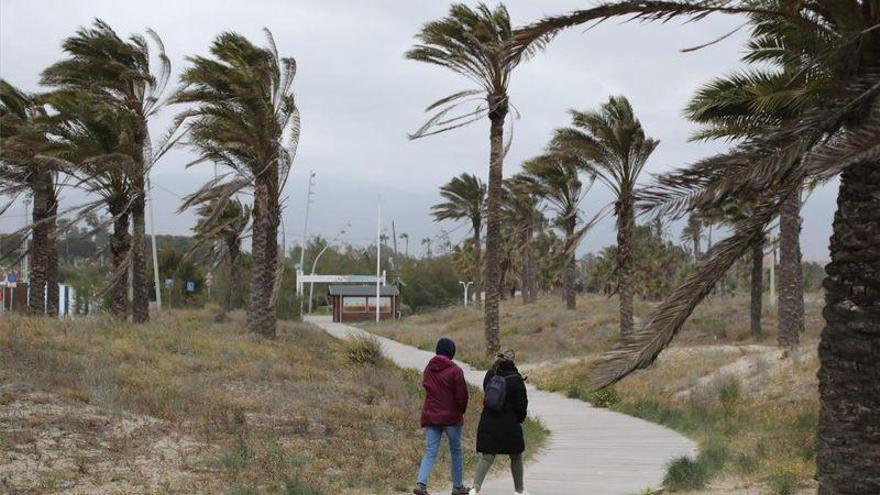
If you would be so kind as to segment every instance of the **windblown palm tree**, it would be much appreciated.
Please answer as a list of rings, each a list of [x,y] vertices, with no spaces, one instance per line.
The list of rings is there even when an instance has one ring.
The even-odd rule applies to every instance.
[[[435,114],[410,137],[414,139],[458,128],[488,117],[490,121],[490,149],[486,225],[486,273],[485,332],[487,354],[492,355],[500,349],[499,331],[500,265],[501,231],[500,218],[503,172],[503,161],[505,153],[504,124],[511,107],[508,94],[508,86],[513,70],[543,45],[543,39],[537,38],[514,48],[512,43],[513,33],[507,8],[501,3],[494,10],[481,3],[474,10],[463,4],[452,4],[448,17],[425,24],[418,36],[419,43],[405,55],[410,59],[444,67],[469,79],[476,87],[454,93],[431,104],[426,110]],[[458,106],[477,102],[477,109],[455,116],[449,116]]]
[[[28,95],[0,78],[0,135],[3,139],[0,148],[0,194],[17,197],[24,193],[30,194],[33,200],[31,225],[26,228],[33,233],[28,258],[31,291],[28,300],[28,311],[33,314],[58,315],[58,251],[55,229],[58,206],[57,170],[37,156],[49,146],[45,123],[47,111],[37,96]],[[13,203],[11,202],[0,210],[4,211]]]
[[[473,290],[475,301],[480,305],[482,292],[481,275],[482,269],[481,250],[481,234],[486,192],[486,187],[478,177],[472,174],[463,174],[453,178],[446,184],[441,187],[440,193],[445,201],[435,205],[431,208],[435,221],[468,219],[471,223],[474,254],[473,281],[474,285]]]
[[[577,247],[587,230],[593,225],[591,221],[586,227],[582,226],[580,204],[591,183],[585,187],[579,176],[579,162],[571,156],[551,153],[533,159],[523,164],[523,171],[519,177],[531,186],[532,192],[548,203],[550,208],[556,215],[553,222],[564,234],[564,250],[565,262],[563,268],[562,296],[567,308],[572,310],[576,308],[576,262],[575,255]]]
[[[656,140],[647,137],[628,100],[623,95],[611,98],[596,111],[571,111],[573,127],[557,129],[550,145],[550,151],[572,156],[582,168],[606,185],[615,195],[614,211],[617,218],[617,271],[620,302],[620,330],[622,336],[627,337],[633,332],[633,303],[634,291],[632,269],[633,233],[635,226],[636,186],[639,177],[648,159],[659,144]]]
[[[110,275],[110,283],[106,289],[111,293],[111,314],[120,319],[126,319],[129,313],[128,290],[131,242],[129,231],[131,205],[137,193],[131,182],[138,172],[138,166],[132,156],[136,153],[129,130],[131,116],[125,111],[104,104],[88,92],[73,90],[61,90],[47,94],[44,99],[57,113],[50,118],[50,132],[53,137],[52,146],[45,151],[46,159],[51,159],[76,181],[74,185],[96,199],[70,209],[78,216],[67,225],[72,228],[79,220],[86,220],[101,208],[106,208],[111,215],[92,227],[92,231],[98,231],[111,224],[113,228],[109,244],[113,269]]]
[[[503,222],[508,225],[517,244],[517,249],[520,256],[521,294],[523,303],[528,304],[536,302],[538,293],[536,261],[533,250],[533,242],[535,234],[544,222],[544,217],[540,207],[540,197],[532,192],[529,182],[520,176],[515,176],[505,181],[504,198],[502,214]]]
[[[189,251],[189,255],[206,244],[210,245],[209,255],[216,260],[226,259],[229,274],[224,311],[231,311],[240,308],[240,286],[238,282],[241,278],[240,256],[243,237],[250,222],[251,212],[250,207],[244,204],[238,199],[230,199],[222,209],[216,207],[211,200],[198,206],[198,219],[196,225],[193,229],[195,242]]]
[[[188,121],[189,143],[200,152],[200,161],[216,162],[232,171],[208,182],[198,191],[185,199],[182,208],[210,200],[214,206],[212,217],[218,216],[235,195],[247,189],[253,193],[252,218],[252,242],[253,264],[247,322],[250,331],[273,338],[276,334],[276,302],[281,264],[278,255],[278,233],[282,204],[282,192],[292,165],[300,130],[299,112],[295,104],[292,86],[296,70],[295,59],[287,57],[280,57],[270,32],[266,30],[268,45],[260,48],[238,33],[222,33],[211,45],[211,58],[199,56],[189,58],[191,65],[180,77],[186,86],[176,97],[176,102],[193,104],[195,108],[182,112],[180,119]]]
[[[682,238],[682,242],[688,241],[691,245],[691,250],[694,261],[699,261],[702,254],[701,249],[702,229],[703,231],[704,224],[698,213],[693,212],[687,217],[687,222],[681,233]]]
[[[880,243],[874,242],[880,222],[880,174],[876,173],[880,156],[880,29],[880,12],[876,0],[814,0],[806,2],[729,0],[725,1],[657,2],[617,2],[541,21],[519,33],[518,40],[526,46],[536,37],[544,39],[563,28],[621,15],[650,20],[667,20],[684,15],[699,19],[715,12],[748,13],[753,30],[752,43],[767,63],[809,74],[822,89],[822,97],[791,118],[743,143],[730,152],[704,161],[663,182],[670,196],[682,188],[681,203],[726,199],[745,190],[763,192],[749,219],[737,226],[733,235],[718,244],[693,276],[656,310],[630,347],[617,351],[596,368],[596,385],[605,386],[652,362],[677,333],[697,304],[707,295],[711,287],[754,242],[792,194],[798,194],[805,179],[820,180],[842,174],[830,250],[832,262],[827,266],[825,324],[819,349],[821,367],[819,373],[821,408],[818,433],[817,472],[820,494],[880,493],[880,443],[866,432],[880,421],[880,387],[876,378],[880,373],[877,332],[869,332],[880,318],[880,292],[867,288],[880,286]],[[712,174],[721,176],[709,195],[698,185]]]
[[[90,28],[82,27],[72,36],[63,41],[62,48],[68,57],[43,70],[42,83],[64,91],[78,91],[88,93],[100,104],[112,107],[128,115],[126,132],[130,134],[132,167],[129,180],[133,193],[129,209],[132,226],[131,253],[133,299],[132,314],[134,322],[149,321],[149,299],[145,252],[145,223],[146,185],[150,168],[161,153],[154,153],[151,147],[148,122],[164,105],[163,95],[171,73],[171,65],[161,40],[153,30],[146,31],[155,49],[154,54],[147,38],[137,33],[124,40],[106,22],[96,19]]]

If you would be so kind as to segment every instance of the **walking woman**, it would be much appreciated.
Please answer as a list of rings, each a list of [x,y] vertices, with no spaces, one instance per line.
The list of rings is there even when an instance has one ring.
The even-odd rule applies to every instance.
[[[528,401],[525,384],[515,365],[513,352],[507,351],[498,354],[494,363],[485,376],[483,384],[485,399],[477,434],[477,451],[481,456],[470,495],[479,495],[483,482],[497,455],[509,455],[516,495],[525,495],[522,455],[525,449],[523,433],[521,424],[526,420]]]

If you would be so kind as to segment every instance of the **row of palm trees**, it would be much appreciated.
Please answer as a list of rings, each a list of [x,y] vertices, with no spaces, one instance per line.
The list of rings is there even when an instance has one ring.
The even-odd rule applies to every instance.
[[[74,221],[65,224],[67,229],[101,209],[110,215],[98,228],[112,228],[110,247],[113,268],[109,285],[112,314],[141,323],[149,320],[149,283],[146,274],[145,212],[151,167],[173,146],[189,146],[200,154],[192,164],[209,161],[225,170],[185,199],[180,209],[196,208],[201,219],[195,229],[198,244],[217,241],[225,248],[231,267],[235,267],[244,231],[251,231],[253,251],[248,327],[261,335],[274,336],[276,331],[275,303],[280,277],[277,235],[285,185],[299,137],[299,114],[293,98],[292,84],[297,69],[294,59],[279,56],[270,32],[266,31],[267,46],[257,46],[238,33],[222,33],[212,43],[209,56],[190,57],[177,89],[167,91],[172,67],[159,37],[154,31],[122,38],[107,24],[97,19],[91,27],[84,27],[62,42],[63,58],[43,71],[41,81],[47,91],[31,96],[5,81],[0,82],[0,123],[3,139],[0,155],[0,193],[33,196],[33,220],[27,231],[32,231],[30,312],[57,314],[57,217],[61,214],[73,215]],[[155,143],[150,134],[150,119],[173,104],[179,109],[172,126]],[[81,188],[93,199],[62,212],[57,211],[63,187]],[[253,196],[253,205],[243,205],[238,198],[244,195]],[[240,296],[230,293],[228,307]],[[42,298],[46,286],[48,303]],[[130,282],[132,298],[127,297]]]
[[[572,126],[557,129],[543,154],[524,162],[521,172],[503,182],[501,219],[506,239],[515,239],[521,258],[521,284],[524,302],[533,302],[536,296],[534,264],[531,248],[533,235],[545,223],[544,211],[549,209],[553,216],[551,224],[560,230],[563,237],[562,297],[568,309],[576,308],[576,250],[583,237],[604,214],[604,208],[590,220],[583,219],[581,205],[594,181],[599,180],[616,195],[613,211],[617,219],[618,245],[617,257],[618,289],[620,296],[620,326],[622,336],[630,335],[633,327],[633,307],[632,256],[636,209],[636,183],[649,157],[660,142],[647,137],[628,100],[620,95],[611,98],[596,111],[571,111]],[[432,208],[436,221],[469,219],[473,234],[475,294],[480,294],[480,273],[482,269],[480,235],[486,204],[486,188],[476,175],[462,174],[441,187],[442,202]]]
[[[650,364],[673,339],[693,311],[737,260],[764,241],[768,225],[779,217],[783,247],[782,289],[794,288],[780,309],[780,322],[789,327],[784,343],[791,346],[803,324],[803,300],[796,291],[800,262],[797,244],[801,195],[805,186],[840,175],[841,181],[830,248],[832,261],[827,267],[825,321],[819,351],[821,408],[817,447],[817,476],[820,494],[880,493],[880,441],[871,433],[880,422],[880,289],[880,167],[880,3],[876,0],[629,0],[608,2],[563,15],[545,18],[521,29],[513,29],[505,7],[453,5],[447,17],[425,25],[408,57],[444,67],[470,78],[475,87],[443,98],[427,109],[435,113],[413,138],[454,129],[488,116],[491,123],[487,209],[485,333],[488,352],[498,350],[498,255],[503,191],[504,121],[511,106],[506,89],[515,68],[549,43],[561,30],[618,17],[644,21],[699,20],[716,13],[744,16],[750,36],[744,58],[749,67],[739,73],[710,82],[694,99],[688,115],[706,126],[698,139],[726,138],[735,141],[731,150],[658,178],[641,207],[657,214],[687,215],[722,209],[731,202],[748,208],[748,214],[731,221],[733,234],[712,247],[701,260],[697,270],[636,330],[594,368],[594,386],[605,387]],[[618,230],[625,238],[630,205],[617,196]],[[477,110],[452,114],[459,105],[478,100]],[[723,33],[709,45],[729,37]],[[688,228],[693,235],[698,218]]]

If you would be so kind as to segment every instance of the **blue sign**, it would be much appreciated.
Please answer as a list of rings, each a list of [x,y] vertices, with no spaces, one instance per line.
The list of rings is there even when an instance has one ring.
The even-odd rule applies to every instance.
[[[168,288],[169,287],[173,286],[174,281],[172,278],[168,278],[165,280],[165,284]]]
[[[15,282],[17,278],[15,274],[11,273],[10,272],[7,276],[7,280],[9,283],[13,283]]]
[[[189,281],[186,284],[186,291],[191,293],[195,292],[196,288],[196,286],[195,282]]]

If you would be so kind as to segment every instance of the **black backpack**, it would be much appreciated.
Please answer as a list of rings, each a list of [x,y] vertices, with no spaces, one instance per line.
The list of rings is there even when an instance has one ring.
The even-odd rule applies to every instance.
[[[484,397],[484,407],[496,411],[502,411],[504,407],[507,393],[507,377],[504,377],[498,374],[494,374],[489,380],[486,386]]]

